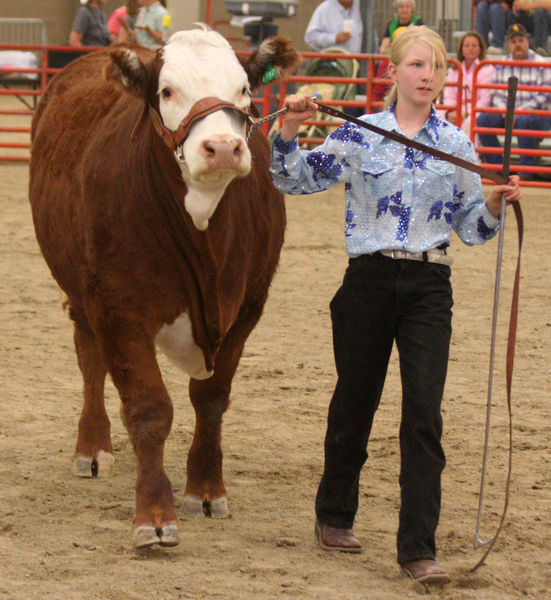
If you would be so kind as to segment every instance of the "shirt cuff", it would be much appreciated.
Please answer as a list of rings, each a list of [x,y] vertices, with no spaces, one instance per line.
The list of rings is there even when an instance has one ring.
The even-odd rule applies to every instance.
[[[489,210],[487,204],[485,204],[485,210],[483,216],[484,221],[488,228],[495,230],[500,224],[501,220],[501,214],[494,216]]]
[[[281,137],[280,132],[277,132],[274,137],[273,142],[273,146],[275,150],[283,154],[289,154],[295,151],[298,148],[297,137],[290,141],[284,141]]]

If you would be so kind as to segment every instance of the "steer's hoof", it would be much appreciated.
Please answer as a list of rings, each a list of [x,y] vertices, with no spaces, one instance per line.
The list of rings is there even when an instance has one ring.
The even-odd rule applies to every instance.
[[[231,515],[228,505],[227,496],[222,496],[216,499],[215,499],[210,502],[210,517],[215,518],[222,519],[229,518]]]
[[[133,530],[132,535],[133,543],[136,548],[145,548],[160,543],[161,541],[157,534],[157,530],[154,526],[150,525],[140,525]]]
[[[178,545],[179,543],[178,525],[177,522],[171,522],[166,524],[161,528],[160,533],[160,542],[161,546],[172,547]]]
[[[204,516],[221,519],[228,518],[231,516],[228,506],[227,496],[222,496],[211,501],[205,501],[197,496],[188,494],[184,496],[183,503],[183,512],[189,517],[202,517]]]
[[[114,463],[114,456],[110,453],[100,450],[94,460],[92,457],[81,455],[75,455],[73,463],[73,471],[74,475],[85,478],[90,477],[108,477],[112,471]]]
[[[197,496],[191,495],[184,495],[183,502],[183,512],[187,515],[185,516],[196,518],[205,516],[203,508],[203,500]]]
[[[170,522],[159,528],[147,524],[141,525],[135,528],[132,533],[133,544],[137,548],[146,548],[158,544],[165,547],[172,547],[179,544],[178,526],[176,522]]]

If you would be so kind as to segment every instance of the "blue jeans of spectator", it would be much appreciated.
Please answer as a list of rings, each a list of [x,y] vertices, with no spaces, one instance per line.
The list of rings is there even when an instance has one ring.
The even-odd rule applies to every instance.
[[[442,423],[440,409],[447,369],[451,331],[452,303],[450,269],[447,265],[389,258],[377,253],[351,259],[342,284],[331,303],[334,352],[338,379],[329,409],[325,448],[325,467],[316,498],[316,517],[322,523],[333,527],[352,528],[358,505],[360,471],[367,458],[367,445],[375,413],[378,408],[394,341],[398,349],[402,387],[402,417],[399,435],[401,456],[400,484],[401,496],[397,549],[399,563],[424,558],[435,558],[435,533],[439,519],[441,496],[441,473],[446,463],[441,445]]]
[[[540,48],[547,49],[548,37],[551,30],[551,11],[544,9],[536,9],[533,13],[533,33],[534,45],[536,49]]]
[[[492,41],[491,45],[495,47],[502,48],[504,44],[505,31],[509,20],[508,15],[503,9],[500,2],[495,2],[491,3],[485,0],[481,0],[476,7],[476,23],[477,29],[483,38],[487,46],[489,45],[489,33],[492,32]]]
[[[551,128],[551,118],[547,117],[528,115],[517,115],[515,123],[515,129],[541,130],[547,130]],[[477,122],[478,127],[499,128],[504,128],[504,115],[499,114],[482,113],[478,115]],[[479,133],[480,145],[488,147],[499,147],[500,145],[497,134],[489,134]],[[538,138],[526,136],[518,136],[518,146],[522,149],[536,149]],[[504,157],[500,154],[481,154],[481,161],[494,164],[502,164]],[[534,166],[536,157],[532,156],[521,155],[519,159],[520,165],[525,166]]]

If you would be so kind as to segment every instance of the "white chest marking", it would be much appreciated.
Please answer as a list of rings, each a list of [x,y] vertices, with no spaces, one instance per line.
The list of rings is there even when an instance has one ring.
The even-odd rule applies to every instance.
[[[209,378],[214,372],[206,370],[203,352],[195,342],[192,335],[192,327],[190,319],[187,313],[183,313],[170,325],[164,325],[160,330],[155,339],[156,343],[164,354],[177,366],[189,374],[192,378],[201,380]]]

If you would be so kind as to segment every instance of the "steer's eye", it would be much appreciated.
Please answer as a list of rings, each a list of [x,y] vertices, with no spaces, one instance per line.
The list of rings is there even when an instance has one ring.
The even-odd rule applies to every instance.
[[[247,87],[243,87],[241,92],[243,96],[244,95],[250,95],[250,93]]]
[[[167,99],[172,97],[173,93],[171,89],[167,87],[166,87],[161,90],[162,97],[166,99]]]

